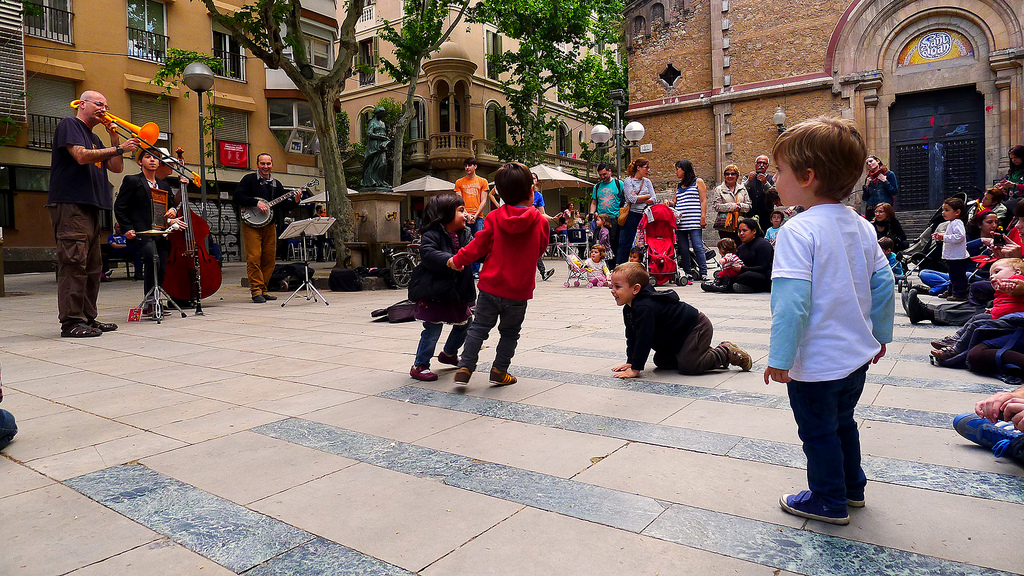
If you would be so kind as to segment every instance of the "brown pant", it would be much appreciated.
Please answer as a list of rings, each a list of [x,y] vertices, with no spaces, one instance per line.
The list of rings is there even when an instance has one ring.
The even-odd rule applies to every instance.
[[[56,243],[58,317],[64,331],[75,325],[93,321],[97,315],[97,300],[102,270],[102,256],[100,248],[99,223],[99,209],[94,206],[69,203],[60,203],[48,206]]]
[[[276,245],[277,237],[275,224],[270,224],[261,228],[253,228],[241,222],[241,228],[245,249],[247,265],[247,275],[249,280],[251,295],[255,296],[267,293],[267,284],[274,270],[276,258]]]
[[[682,347],[676,355],[673,362],[674,366],[663,366],[657,362],[658,358],[654,358],[657,366],[676,368],[681,374],[692,375],[700,374],[710,370],[727,366],[728,354],[726,350],[720,347],[710,348],[713,335],[713,326],[710,320],[702,313],[698,313],[698,321],[683,343]]]

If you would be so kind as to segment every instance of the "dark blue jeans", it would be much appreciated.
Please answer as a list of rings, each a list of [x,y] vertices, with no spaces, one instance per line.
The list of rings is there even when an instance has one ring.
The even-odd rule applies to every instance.
[[[967,277],[970,273],[972,268],[976,266],[972,260],[966,258],[958,260],[945,260],[949,271],[950,287],[950,291],[952,295],[960,298],[964,298],[968,297],[969,285]]]
[[[479,293],[472,324],[469,329],[459,366],[475,372],[477,365],[479,352],[483,343],[488,337],[491,329],[497,324],[500,337],[495,350],[495,357],[492,366],[506,372],[515,353],[528,302],[527,300],[511,300],[493,295],[481,290]]]
[[[788,392],[807,462],[808,488],[831,508],[845,509],[847,499],[863,499],[866,478],[862,469],[859,436],[854,416],[854,409],[863,391],[868,364],[866,364],[845,378],[821,382],[802,382],[794,380],[788,383]]]
[[[619,231],[619,242],[616,254],[616,264],[621,264],[628,261],[630,252],[637,234],[637,229],[643,214],[642,212],[630,212],[626,221],[621,227]]]
[[[415,366],[424,366],[428,367],[433,356],[443,328],[443,323],[423,322],[423,327],[414,362]],[[455,356],[465,341],[468,329],[472,321],[471,320],[464,324],[454,325],[443,348],[443,352],[448,355]]]
[[[472,232],[474,236],[478,233],[482,231],[484,227],[484,216],[482,213],[470,226]],[[479,275],[480,266],[481,266],[480,262],[472,262],[472,270],[475,275]]]
[[[18,429],[13,415],[5,410],[0,409],[0,449],[2,449],[8,445],[17,433]]]
[[[692,246],[701,277],[707,276],[707,268],[705,250],[703,242],[701,229],[694,229],[692,230],[677,230],[677,239],[678,251],[677,258],[681,263],[684,272],[688,275],[692,272],[689,250]]]

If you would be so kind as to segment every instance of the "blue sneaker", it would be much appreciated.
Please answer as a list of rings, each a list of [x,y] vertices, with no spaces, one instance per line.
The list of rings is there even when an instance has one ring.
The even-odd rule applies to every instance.
[[[786,512],[796,516],[838,525],[847,525],[851,521],[845,506],[841,509],[832,509],[827,506],[809,490],[804,490],[795,495],[789,494],[783,495],[780,500],[781,508]]]
[[[980,417],[973,413],[965,413],[954,418],[953,425],[954,429],[962,436],[985,448],[992,449],[996,457],[1000,457],[1005,454],[1011,443],[1024,433],[1015,430],[1012,422],[1003,422],[991,423],[987,419]]]

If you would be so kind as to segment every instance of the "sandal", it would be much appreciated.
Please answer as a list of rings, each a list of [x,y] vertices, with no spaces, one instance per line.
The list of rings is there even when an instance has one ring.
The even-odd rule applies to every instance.
[[[87,324],[92,328],[98,329],[102,332],[109,332],[117,330],[117,325],[113,323],[109,323],[101,322],[94,320]]]
[[[61,337],[77,338],[94,337],[100,336],[102,332],[99,328],[95,328],[83,323],[79,323],[72,326],[71,328],[61,331]]]

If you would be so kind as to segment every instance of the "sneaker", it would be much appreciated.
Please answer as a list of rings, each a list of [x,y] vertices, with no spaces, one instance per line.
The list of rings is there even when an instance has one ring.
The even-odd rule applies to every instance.
[[[942,361],[946,361],[951,359],[960,354],[960,352],[955,348],[951,346],[949,346],[936,350],[931,350],[931,355],[937,360]]]
[[[951,295],[944,298],[948,301],[953,302],[965,302],[967,301],[967,297],[958,296],[952,295]]]
[[[267,300],[263,297],[265,296],[259,294],[252,297],[252,301],[255,303],[265,303]]]
[[[449,355],[442,351],[437,358],[439,362],[444,364],[456,366],[458,365],[458,358],[457,354],[453,355]]]
[[[493,367],[490,370],[489,379],[491,383],[502,386],[514,384],[518,381],[516,378],[507,372]]]
[[[733,343],[726,340],[719,345],[726,350],[728,355],[728,363],[737,366],[743,371],[749,371],[752,366],[752,359],[748,353]]]
[[[732,284],[732,291],[735,293],[755,293],[759,291],[755,288],[744,284],[737,284]]]
[[[702,282],[700,286],[702,290],[706,292],[721,293],[727,292],[728,288],[724,286],[717,284],[709,282]]]
[[[431,372],[428,366],[418,365],[414,365],[410,371],[410,376],[416,380],[425,381],[435,381],[439,378],[435,373]]]
[[[457,385],[464,386],[468,385],[470,378],[472,374],[472,371],[465,367],[459,367],[454,376],[454,380]]]
[[[965,413],[954,418],[953,428],[962,436],[985,448],[992,449],[998,458],[1013,441],[1024,433],[1015,430],[1012,423],[1003,421],[991,424],[987,419],[980,417],[973,413]]]
[[[928,319],[923,306],[920,301],[918,291],[912,288],[908,293],[908,296],[905,308],[909,321],[913,324],[917,324],[922,321]]]
[[[957,343],[957,339],[952,336],[947,336],[940,339],[935,340],[930,343],[933,348],[937,350],[951,346],[953,346]]]
[[[865,501],[863,495],[858,498],[847,495],[847,508],[862,508],[866,506]]]
[[[267,301],[273,301],[278,299],[278,297],[270,294],[269,293],[265,293],[261,295],[263,296],[263,298]]]
[[[542,280],[546,281],[550,279],[555,273],[555,271],[553,268],[545,271],[545,272],[542,276]]]
[[[850,520],[847,509],[832,509],[828,507],[809,490],[804,490],[795,495],[789,494],[783,495],[780,500],[780,506],[784,511],[793,515],[838,525],[848,525]]]

